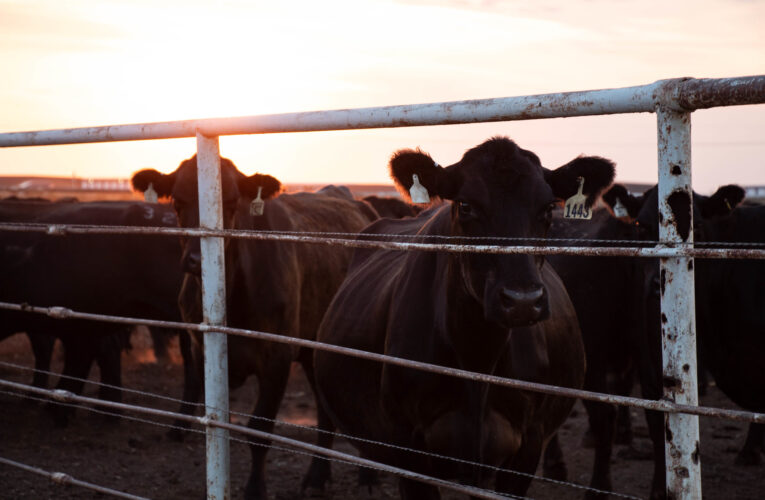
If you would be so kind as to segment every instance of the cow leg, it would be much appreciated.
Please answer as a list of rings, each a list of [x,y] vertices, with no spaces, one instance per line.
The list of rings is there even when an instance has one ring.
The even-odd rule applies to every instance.
[[[763,462],[761,454],[765,451],[765,424],[750,423],[748,430],[746,441],[743,448],[737,456],[735,462],[737,465],[752,466],[759,465]]]
[[[650,500],[661,500],[666,499],[666,484],[664,426],[665,417],[663,413],[646,409],[645,414],[650,436],[653,444],[654,464],[654,472]]]
[[[399,480],[399,489],[401,500],[436,500],[440,499],[440,494],[438,488],[435,486],[410,479],[401,477]]]
[[[152,345],[156,360],[165,363],[169,363],[169,353],[168,346],[173,335],[175,334],[176,330],[158,327],[150,327],[149,329],[152,340]]]
[[[313,357],[311,351],[301,352],[301,365],[312,389],[317,409],[317,422],[318,432],[316,445],[331,449],[333,444],[335,427],[321,403],[316,387],[313,366]],[[330,462],[326,459],[318,456],[314,456],[302,483],[301,488],[303,495],[308,497],[323,496],[326,482],[331,480],[331,469]]]
[[[616,422],[616,429],[615,442],[618,444],[627,445],[631,444],[633,437],[631,421],[630,407],[620,405],[617,407]],[[619,374],[616,382],[615,393],[622,396],[630,396],[634,383],[634,370],[630,369],[623,373]]]
[[[92,342],[85,342],[71,338],[73,334],[67,334],[62,338],[65,354],[64,368],[56,388],[77,394],[81,394],[92,364],[97,354]],[[74,413],[74,408],[69,406],[49,402],[48,409],[53,417],[55,425],[63,427],[67,425],[69,417]]]
[[[35,359],[35,371],[33,377],[33,384],[35,387],[46,388],[48,387],[50,366],[55,343],[55,337],[46,334],[36,333],[27,333]]]
[[[537,467],[542,453],[543,440],[539,432],[530,428],[524,436],[522,445],[513,458],[509,461],[503,464],[502,468],[508,472],[498,471],[496,477],[496,492],[520,496],[525,496]],[[516,474],[513,472],[520,472],[528,475],[522,475]]]
[[[263,432],[272,433],[275,419],[285,391],[289,375],[291,361],[287,359],[272,359],[270,367],[258,376],[259,386],[259,393],[253,416],[249,421],[248,427]],[[245,498],[249,500],[264,500],[268,499],[265,477],[265,461],[270,443],[268,440],[254,439],[250,445],[252,461],[252,467],[245,491]]]
[[[184,383],[182,402],[178,413],[185,415],[193,415],[202,393],[202,383],[204,375],[203,358],[199,346],[188,331],[179,331],[179,345],[183,361]],[[184,436],[184,429],[190,428],[190,423],[184,420],[176,420],[174,423],[175,428],[171,429],[167,434],[169,438],[175,441],[182,441]]]
[[[557,431],[550,440],[545,450],[543,458],[543,465],[544,477],[560,481],[567,481],[567,469],[559,440]]]
[[[96,360],[100,369],[102,384],[99,389],[99,398],[103,400],[118,402],[122,402],[121,379],[121,354],[126,334],[123,330],[110,334],[108,334],[101,339],[99,343],[99,351]]]
[[[612,486],[610,471],[610,462],[615,431],[616,411],[614,405],[585,401],[584,405],[587,411],[595,443],[595,453],[590,488],[611,492]],[[585,497],[589,499],[598,499],[607,498],[608,494],[599,494],[589,490]],[[595,389],[587,389],[599,392]]]

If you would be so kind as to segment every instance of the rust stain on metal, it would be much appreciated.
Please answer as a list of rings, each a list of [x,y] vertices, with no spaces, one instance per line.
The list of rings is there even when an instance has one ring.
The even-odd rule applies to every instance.
[[[682,241],[687,241],[690,234],[691,224],[691,206],[690,195],[684,190],[679,189],[672,192],[666,200],[671,210],[673,219],[676,225],[678,234],[682,239]]]

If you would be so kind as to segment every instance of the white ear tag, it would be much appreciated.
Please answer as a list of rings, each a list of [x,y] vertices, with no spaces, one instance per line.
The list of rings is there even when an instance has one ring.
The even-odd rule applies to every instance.
[[[158,203],[158,195],[154,188],[153,187],[153,183],[149,183],[149,184],[148,188],[144,191],[144,200],[148,203]]]
[[[413,183],[409,190],[410,196],[413,203],[420,204],[430,203],[430,199],[429,194],[426,188],[419,183],[419,178],[417,174],[413,174]]]
[[[622,204],[620,198],[617,198],[615,204],[612,209],[616,218],[629,217],[629,213],[625,206]]]
[[[250,215],[255,216],[259,216],[263,215],[264,211],[264,202],[261,198],[262,186],[259,186],[256,198],[251,202],[250,207]]]
[[[566,200],[564,208],[564,218],[587,220],[591,219],[592,215],[592,211],[586,207],[587,196],[583,194],[584,178],[580,177],[578,179],[579,185],[577,193],[568,199]]]

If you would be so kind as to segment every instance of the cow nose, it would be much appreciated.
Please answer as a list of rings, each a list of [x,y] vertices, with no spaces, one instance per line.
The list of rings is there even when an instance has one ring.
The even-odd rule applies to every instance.
[[[196,276],[201,276],[201,253],[188,253],[184,259],[184,271],[188,273],[192,274]]]
[[[506,316],[512,324],[517,325],[530,324],[542,319],[546,312],[547,306],[547,299],[544,287],[540,287],[530,290],[516,290],[503,287],[500,290],[500,303]]]

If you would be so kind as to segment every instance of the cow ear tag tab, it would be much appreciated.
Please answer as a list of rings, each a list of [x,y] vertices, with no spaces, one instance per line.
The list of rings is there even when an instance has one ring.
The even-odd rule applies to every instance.
[[[629,213],[625,206],[621,202],[620,198],[617,197],[616,202],[612,209],[615,217],[620,218],[628,217]]]
[[[564,218],[572,219],[587,220],[591,219],[592,215],[592,211],[586,206],[587,196],[583,194],[584,178],[579,176],[577,180],[579,184],[577,193],[566,200],[564,208]]]
[[[158,203],[158,195],[156,191],[153,187],[153,183],[149,183],[148,188],[144,192],[144,198],[145,202],[150,203]]]
[[[264,202],[261,197],[262,190],[262,186],[259,186],[256,198],[251,202],[250,207],[250,215],[255,216],[259,216],[263,215],[264,211]]]
[[[419,204],[423,204],[430,203],[430,199],[429,194],[426,188],[420,184],[418,175],[413,173],[412,179],[413,183],[409,190],[410,196],[413,203]]]

